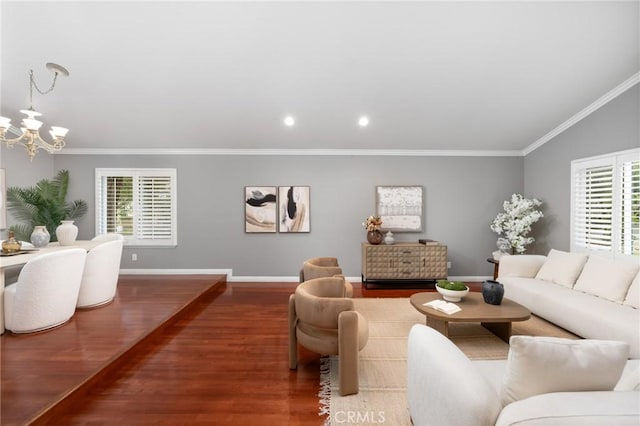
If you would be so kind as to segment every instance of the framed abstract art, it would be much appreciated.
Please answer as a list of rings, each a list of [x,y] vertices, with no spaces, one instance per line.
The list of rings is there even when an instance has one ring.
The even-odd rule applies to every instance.
[[[277,186],[246,186],[244,192],[245,198],[245,233],[275,233],[277,220]]]
[[[282,233],[306,233],[310,232],[310,186],[281,186],[278,188],[279,218],[279,225],[278,230]]]
[[[7,216],[6,193],[5,169],[0,169],[0,229],[6,229],[7,225],[6,220]]]
[[[407,232],[421,232],[423,229],[423,186],[376,186],[376,213],[382,220],[382,231]]]

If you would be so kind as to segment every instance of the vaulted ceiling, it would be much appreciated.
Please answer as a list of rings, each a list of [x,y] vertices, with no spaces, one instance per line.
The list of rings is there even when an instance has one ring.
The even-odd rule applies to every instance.
[[[70,77],[59,80],[54,91],[46,96],[34,94],[34,108],[42,112],[45,125],[69,127],[68,149],[171,149],[228,150],[314,149],[521,152],[640,71],[639,1],[526,1],[323,2],[117,1],[5,1],[0,2],[1,36],[1,113],[19,124],[20,110],[28,106],[28,71],[33,68],[38,85],[47,89],[53,76],[45,68],[46,62],[56,62],[70,70]],[[365,114],[371,120],[368,127],[360,127],[356,120]],[[292,128],[282,124],[288,114],[296,119]]]

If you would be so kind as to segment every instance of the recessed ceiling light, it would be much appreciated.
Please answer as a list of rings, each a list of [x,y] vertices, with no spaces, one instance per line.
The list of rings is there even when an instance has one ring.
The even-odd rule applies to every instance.
[[[286,116],[284,119],[284,124],[289,127],[291,127],[295,124],[295,120],[294,117],[290,116]]]
[[[369,118],[366,116],[361,116],[358,121],[358,125],[361,127],[367,127],[369,124]]]

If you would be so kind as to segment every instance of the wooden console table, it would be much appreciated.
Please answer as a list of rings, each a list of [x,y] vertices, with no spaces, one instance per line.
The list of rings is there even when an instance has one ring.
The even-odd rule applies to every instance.
[[[362,243],[362,282],[366,289],[369,282],[419,281],[430,281],[447,278],[447,246],[442,244],[399,243],[391,245],[374,245]]]

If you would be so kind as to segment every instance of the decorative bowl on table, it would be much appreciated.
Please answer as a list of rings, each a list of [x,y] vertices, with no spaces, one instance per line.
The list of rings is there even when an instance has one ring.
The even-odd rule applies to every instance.
[[[436,289],[443,297],[444,301],[455,302],[460,302],[464,296],[468,295],[469,289],[463,282],[459,281],[454,282],[446,280],[441,280],[436,283]]]

